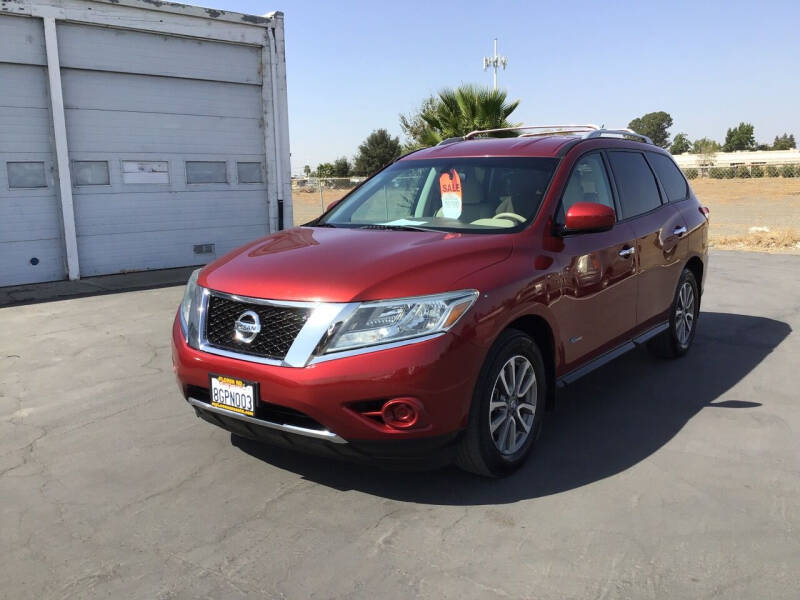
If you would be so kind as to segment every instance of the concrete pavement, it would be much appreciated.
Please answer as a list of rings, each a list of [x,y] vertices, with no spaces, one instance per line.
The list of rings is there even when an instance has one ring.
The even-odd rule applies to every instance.
[[[712,257],[695,346],[685,359],[664,362],[637,349],[560,393],[557,411],[548,418],[534,455],[522,470],[505,480],[483,480],[452,469],[422,473],[392,472],[316,458],[242,441],[196,418],[179,396],[170,367],[169,328],[183,289],[170,287],[0,308],[0,598],[540,598],[797,598],[800,577],[800,256],[715,252]]]

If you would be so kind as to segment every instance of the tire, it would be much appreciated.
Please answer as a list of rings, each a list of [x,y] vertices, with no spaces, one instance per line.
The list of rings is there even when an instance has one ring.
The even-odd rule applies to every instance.
[[[545,407],[548,385],[542,354],[533,339],[521,331],[510,329],[501,334],[489,351],[476,384],[470,411],[468,426],[457,450],[455,461],[460,468],[479,475],[490,477],[499,477],[509,474],[521,466],[529,455],[541,428],[541,422]],[[531,382],[529,372],[535,377]],[[514,382],[510,381],[513,372]]]
[[[669,326],[667,330],[649,341],[647,345],[649,350],[655,355],[662,358],[677,358],[686,354],[691,347],[696,333],[700,304],[700,297],[698,284],[692,270],[684,269],[679,280],[670,310]],[[690,311],[686,311],[687,298],[691,299]]]

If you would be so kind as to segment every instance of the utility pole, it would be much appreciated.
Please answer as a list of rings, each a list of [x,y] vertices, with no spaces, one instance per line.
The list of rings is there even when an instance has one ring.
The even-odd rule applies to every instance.
[[[487,68],[492,67],[493,71],[493,89],[497,91],[497,72],[500,65],[505,70],[507,63],[507,57],[498,55],[497,50],[497,38],[494,38],[494,55],[492,56],[483,58],[483,69],[485,72]]]

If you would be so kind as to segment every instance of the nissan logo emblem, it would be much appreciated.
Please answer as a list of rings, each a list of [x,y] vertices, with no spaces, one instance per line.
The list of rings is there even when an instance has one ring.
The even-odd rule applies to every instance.
[[[242,313],[237,319],[234,324],[234,336],[235,340],[248,344],[252,342],[261,330],[260,320],[258,314],[251,309]]]

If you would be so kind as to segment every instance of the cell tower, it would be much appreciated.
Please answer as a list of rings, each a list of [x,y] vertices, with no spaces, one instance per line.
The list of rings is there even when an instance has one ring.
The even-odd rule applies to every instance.
[[[507,57],[498,55],[497,48],[497,38],[494,38],[494,54],[495,55],[483,58],[483,70],[486,71],[490,66],[493,70],[493,89],[497,91],[497,74],[498,68],[502,67],[504,71],[508,63]]]

